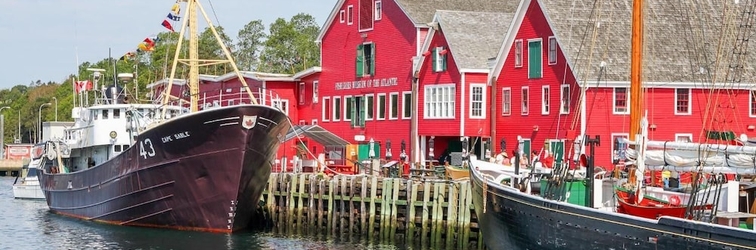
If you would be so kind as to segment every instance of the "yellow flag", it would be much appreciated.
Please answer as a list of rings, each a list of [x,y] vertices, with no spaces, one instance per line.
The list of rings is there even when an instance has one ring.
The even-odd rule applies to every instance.
[[[171,10],[177,15],[180,15],[180,5],[177,3],[176,3],[172,6]]]

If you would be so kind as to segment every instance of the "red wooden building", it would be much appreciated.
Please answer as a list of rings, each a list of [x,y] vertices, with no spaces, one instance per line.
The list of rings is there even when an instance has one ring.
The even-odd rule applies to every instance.
[[[277,93],[295,125],[319,125],[350,143],[364,144],[371,139],[381,145],[374,151],[376,157],[384,157],[386,142],[391,141],[393,158],[398,159],[402,140],[412,161],[425,161],[432,147],[436,158],[447,148],[457,151],[461,138],[467,138],[475,154],[485,157],[486,149],[500,152],[503,140],[510,153],[520,142],[525,152],[549,150],[566,156],[579,135],[601,136],[601,144],[596,147],[596,165],[611,168],[617,146],[614,142],[618,137],[627,136],[629,124],[628,105],[630,33],[630,6],[604,2],[597,5],[591,0],[566,1],[554,0],[493,1],[483,0],[341,0],[336,3],[317,40],[321,49],[321,65],[293,75],[246,73],[251,85]],[[645,102],[650,126],[649,135],[654,140],[698,140],[703,127],[753,135],[756,124],[756,100],[752,92],[753,70],[743,72],[739,85],[727,85],[728,91],[719,95],[724,99],[709,105],[711,74],[719,69],[712,66],[716,51],[709,45],[718,43],[719,35],[694,36],[684,32],[693,29],[708,34],[718,34],[718,13],[704,13],[712,16],[704,20],[717,23],[691,22],[680,11],[686,8],[667,8],[681,3],[671,0],[647,4],[654,14],[647,12],[644,69]],[[204,76],[202,92],[239,91],[238,81],[228,76]],[[703,117],[712,105],[724,111]],[[722,10],[718,3],[706,3],[709,10]],[[747,61],[756,61],[756,54],[750,53]],[[597,15],[597,10],[613,15]],[[207,97],[209,103],[217,100]]]

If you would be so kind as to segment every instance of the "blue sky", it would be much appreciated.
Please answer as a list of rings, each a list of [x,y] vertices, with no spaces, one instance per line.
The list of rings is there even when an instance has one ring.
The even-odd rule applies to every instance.
[[[145,38],[167,30],[161,25],[175,1],[170,0],[0,0],[0,57],[5,60],[0,67],[0,90],[21,84],[26,85],[35,80],[62,82],[68,74],[76,73],[77,61],[77,53],[79,63],[87,61],[95,62],[108,56],[108,48],[112,49],[113,57],[119,57],[129,51],[135,50],[137,45]],[[200,0],[214,24],[223,26],[229,37],[235,38],[238,31],[251,20],[261,19],[266,26],[279,17],[287,19],[296,14],[302,12],[312,15],[322,26],[337,0]],[[217,22],[212,12],[211,2],[217,16]],[[181,16],[185,14],[182,9]]]

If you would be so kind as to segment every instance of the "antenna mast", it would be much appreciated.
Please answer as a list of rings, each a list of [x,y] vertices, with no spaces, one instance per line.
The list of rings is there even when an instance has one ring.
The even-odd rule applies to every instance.
[[[162,117],[165,117],[167,102],[172,98],[181,99],[171,95],[171,91],[176,73],[176,69],[179,62],[189,66],[189,74],[188,81],[190,93],[190,109],[192,113],[198,111],[199,85],[199,67],[226,63],[230,64],[247,93],[249,99],[252,104],[258,104],[257,100],[248,86],[244,78],[241,74],[227,47],[217,32],[213,24],[198,0],[187,0],[187,15],[183,20],[175,52],[167,87],[164,90],[162,104],[163,106]],[[225,59],[198,59],[198,29],[197,22],[198,10],[204,18],[225,55]],[[179,59],[187,26],[189,29],[189,59]]]

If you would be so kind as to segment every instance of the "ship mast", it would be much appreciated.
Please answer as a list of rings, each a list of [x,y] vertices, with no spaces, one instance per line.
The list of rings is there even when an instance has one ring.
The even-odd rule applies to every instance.
[[[643,15],[642,11],[643,5],[643,0],[633,0],[631,36],[631,49],[630,94],[629,98],[630,102],[629,109],[630,117],[629,140],[635,142],[636,134],[640,133],[643,106],[642,87],[642,59],[643,25]],[[635,175],[640,175],[641,181],[643,177],[643,169],[636,169],[643,166],[635,166],[628,169],[628,183],[637,183],[639,177]],[[636,184],[636,188],[640,188],[640,184]],[[640,152],[641,148],[635,148]]]
[[[643,32],[643,15],[642,11],[643,5],[643,0],[634,0],[633,3],[631,41],[631,64],[630,87],[630,119],[629,140],[634,142],[636,134],[640,133],[640,125],[642,117],[643,102],[642,89],[642,54]]]
[[[199,67],[227,63],[231,65],[247,94],[251,104],[258,104],[257,100],[250,89],[232,57],[229,50],[217,32],[204,9],[198,0],[186,0],[187,15],[183,20],[172,64],[170,76],[167,85],[163,94],[162,107],[163,105],[162,116],[164,119],[168,102],[171,98],[180,100],[180,98],[171,95],[171,92],[176,74],[176,69],[179,62],[189,66],[189,71],[188,82],[190,94],[190,111],[195,112],[199,110],[198,106],[199,92]],[[200,12],[203,16],[224,54],[225,59],[200,59],[198,55],[198,26],[197,17]],[[182,51],[182,46],[187,29],[188,26],[189,53],[189,59],[180,59],[179,56]]]

